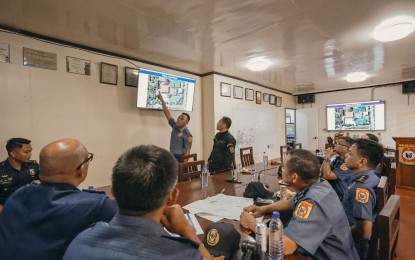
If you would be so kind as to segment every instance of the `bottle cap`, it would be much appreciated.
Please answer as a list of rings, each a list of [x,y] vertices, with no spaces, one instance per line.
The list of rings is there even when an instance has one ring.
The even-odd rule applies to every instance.
[[[88,190],[94,190],[94,186],[88,186]]]
[[[253,168],[251,168],[251,172],[255,172],[256,170]]]
[[[279,218],[280,218],[280,213],[278,211],[274,211],[272,215],[272,218],[276,218],[274,219]]]

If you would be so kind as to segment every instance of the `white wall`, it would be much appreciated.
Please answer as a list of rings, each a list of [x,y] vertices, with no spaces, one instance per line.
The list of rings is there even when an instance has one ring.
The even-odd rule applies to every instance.
[[[407,94],[402,94],[402,88],[400,83],[396,85],[374,88],[370,88],[332,92],[328,93],[316,94],[315,99],[317,103],[311,104],[297,105],[297,108],[307,108],[311,107],[319,109],[319,146],[323,148],[328,136],[334,137],[335,131],[326,132],[326,110],[325,106],[329,104],[349,102],[355,102],[373,100],[386,100],[386,131],[370,131],[379,137],[381,143],[389,147],[395,147],[395,143],[392,137],[400,136],[403,137],[415,137],[415,94],[409,95],[409,100]],[[359,137],[368,131],[349,131],[350,136],[354,137]]]
[[[293,96],[259,86],[219,75],[214,75],[214,123],[210,129],[205,128],[204,135],[207,131],[211,134],[216,132],[216,122],[224,116],[228,116],[232,118],[232,113],[234,108],[239,108],[260,110],[267,111],[276,111],[278,115],[278,128],[274,130],[277,132],[277,140],[270,140],[270,144],[276,144],[277,147],[269,150],[268,156],[270,159],[279,157],[279,146],[286,144],[285,133],[285,107],[295,107],[295,99]],[[282,97],[282,106],[278,107],[262,102],[262,104],[258,104],[254,101],[246,101],[244,92],[244,99],[233,99],[233,88],[232,91],[232,98],[220,96],[220,82],[224,82],[243,87],[245,92],[245,88],[250,88],[255,90],[253,91],[261,91],[261,93],[267,93]],[[255,156],[254,159],[256,163],[262,161],[262,151],[254,151]],[[210,142],[211,147],[213,145],[212,138]],[[236,157],[236,162],[238,163],[240,159]],[[232,133],[232,126],[229,131]]]
[[[48,43],[17,35],[0,32],[0,41],[11,44],[11,63],[0,63],[0,116],[2,123],[0,130],[0,158],[4,159],[8,156],[5,147],[6,141],[12,137],[24,137],[32,140],[32,145],[34,149],[32,159],[38,160],[39,151],[44,145],[58,139],[66,137],[73,137],[82,141],[95,156],[89,168],[89,175],[81,187],[92,185],[96,187],[110,184],[110,177],[113,165],[119,155],[134,145],[145,144],[154,144],[169,149],[169,142],[171,129],[161,111],[145,110],[136,108],[136,98],[137,88],[124,87],[124,66],[133,67],[130,63],[122,59],[109,57],[71,48]],[[196,79],[193,112],[189,113],[191,117],[189,128],[194,137],[192,151],[203,156],[201,88],[201,79],[196,76],[132,61],[139,67],[156,70]],[[57,53],[58,67],[57,71],[27,67],[22,65],[24,47]],[[66,72],[66,56],[70,56],[90,60],[91,64],[91,76],[79,75]],[[99,83],[100,62],[118,65],[118,86]],[[176,118],[181,112],[172,112],[172,116]]]

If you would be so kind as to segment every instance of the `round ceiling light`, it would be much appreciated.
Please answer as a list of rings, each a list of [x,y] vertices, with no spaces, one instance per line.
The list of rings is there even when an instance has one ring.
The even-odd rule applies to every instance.
[[[268,59],[265,58],[265,56],[263,56],[259,57],[251,58],[246,64],[246,66],[249,70],[254,71],[261,71],[265,70],[270,67],[271,63]]]
[[[348,73],[346,79],[347,82],[359,82],[363,81],[367,79],[367,75],[366,72],[351,72],[353,73]]]
[[[398,16],[385,20],[376,27],[373,33],[373,37],[377,40],[382,42],[386,42],[398,40],[403,38],[407,36],[412,33],[415,29],[415,19],[410,16]]]

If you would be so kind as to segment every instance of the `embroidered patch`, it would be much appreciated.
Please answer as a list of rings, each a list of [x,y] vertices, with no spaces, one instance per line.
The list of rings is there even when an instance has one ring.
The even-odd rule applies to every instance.
[[[297,207],[294,214],[299,218],[305,220],[309,218],[311,211],[314,205],[313,203],[306,201],[301,201],[299,205]]]
[[[361,203],[367,203],[369,199],[369,191],[367,189],[361,188],[356,188],[356,201],[360,202]]]
[[[345,171],[349,170],[348,169],[345,164],[344,162],[340,167],[341,170]]]
[[[33,169],[29,169],[29,172],[31,176],[34,176],[35,174],[35,170]]]
[[[189,136],[188,138],[188,142],[191,143],[192,141],[192,136]]]
[[[183,135],[183,133],[181,131],[178,135],[178,137],[182,137]]]
[[[208,232],[207,237],[207,241],[208,245],[212,246],[216,246],[218,244],[220,237],[218,230],[214,228],[213,228]]]

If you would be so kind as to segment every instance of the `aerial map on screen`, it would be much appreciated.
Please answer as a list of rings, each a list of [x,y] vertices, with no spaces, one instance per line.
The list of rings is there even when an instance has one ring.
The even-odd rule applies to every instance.
[[[140,69],[139,74],[138,94],[137,99],[137,107],[153,109],[161,109],[161,104],[157,97],[157,95],[160,91],[166,103],[170,110],[192,111],[195,80],[188,78],[173,75],[144,69]]]

